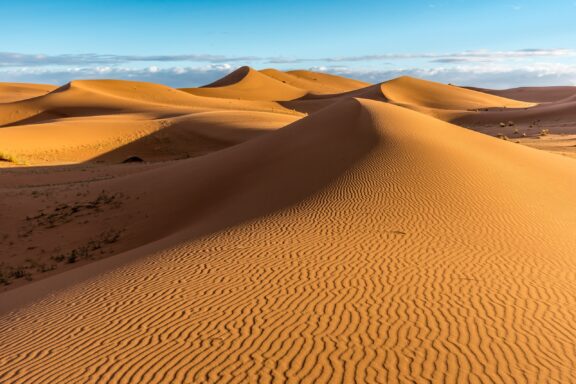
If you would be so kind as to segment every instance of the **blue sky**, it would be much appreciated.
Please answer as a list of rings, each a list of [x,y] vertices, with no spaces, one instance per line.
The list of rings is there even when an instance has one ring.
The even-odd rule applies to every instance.
[[[161,0],[90,1],[74,0],[1,0],[0,7],[3,21],[0,26],[0,81],[45,82],[59,84],[77,78],[119,78],[160,82],[173,86],[194,86],[209,82],[244,64],[260,69],[268,67],[283,69],[303,68],[350,76],[375,82],[406,74],[440,81],[500,88],[521,85],[576,84],[576,0],[537,1],[533,0],[411,0],[393,1],[379,0],[331,1],[323,0],[293,1]]]

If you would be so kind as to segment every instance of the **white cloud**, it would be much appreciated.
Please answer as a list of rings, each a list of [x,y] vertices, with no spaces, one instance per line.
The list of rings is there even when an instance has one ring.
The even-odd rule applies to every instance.
[[[285,59],[279,58],[270,60],[270,62],[278,64],[285,63],[320,62],[364,62],[373,61],[423,59],[436,62],[459,61],[473,61],[493,59],[516,58],[553,57],[576,57],[576,50],[572,49],[523,49],[519,50],[498,51],[482,50],[474,50],[451,53],[409,53],[403,54],[395,53],[391,53],[375,55],[350,56],[317,58]]]
[[[512,58],[576,57],[576,49],[527,49],[500,51],[480,50],[446,53],[390,53],[354,56],[293,58],[278,57],[232,56],[201,54],[159,55],[128,55],[94,54],[93,53],[52,55],[0,52],[0,67],[11,68],[27,66],[27,67],[66,66],[124,65],[130,63],[143,63],[147,62],[164,63],[174,63],[181,62],[222,64],[242,62],[249,63],[286,64],[309,63],[362,62],[396,60],[427,60],[435,62],[476,61]]]
[[[221,65],[208,65],[197,67],[178,67],[162,68],[155,66],[139,68],[104,66],[96,67],[70,67],[54,69],[48,69],[37,67],[29,67],[0,70],[0,81],[17,82],[49,83],[59,85],[78,79],[122,79],[154,82],[176,87],[191,87],[209,83],[231,72],[235,67],[229,64]]]
[[[230,56],[202,54],[164,55],[121,55],[88,53],[84,54],[65,54],[55,55],[33,54],[27,54],[8,52],[0,52],[0,67],[39,66],[55,66],[78,65],[114,65],[126,63],[145,62],[198,62],[213,63],[236,62],[245,62],[263,60],[262,58],[251,56],[240,56],[236,57]]]
[[[508,61],[483,63],[451,61],[444,63],[439,63],[432,67],[402,66],[379,68],[360,67],[343,63],[332,63],[335,65],[321,65],[308,67],[312,70],[351,77],[374,83],[385,81],[398,76],[407,75],[447,83],[493,88],[504,88],[522,86],[576,85],[576,64],[565,64],[550,62],[544,62],[527,64]],[[46,68],[37,66],[0,69],[0,81],[62,84],[75,79],[91,79],[100,78],[123,79],[156,82],[175,87],[187,87],[204,85],[226,75],[240,65],[229,63],[211,63],[197,66],[180,66],[164,67],[155,65],[142,68],[136,68],[129,66],[114,66],[108,65],[94,66],[68,66]]]

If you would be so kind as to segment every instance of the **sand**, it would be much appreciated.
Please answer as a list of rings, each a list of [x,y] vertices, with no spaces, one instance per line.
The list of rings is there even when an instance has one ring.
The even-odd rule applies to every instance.
[[[495,109],[513,111],[528,109],[538,104],[509,99],[469,89],[404,76],[385,82],[335,94],[309,94],[299,99],[281,102],[285,107],[305,113],[311,113],[316,112],[342,99],[353,97],[365,98],[389,103],[415,110],[446,121],[453,121],[458,118],[467,116],[484,109]]]
[[[0,83],[0,103],[8,103],[32,98],[44,95],[57,88],[55,86],[39,84],[17,83]]]
[[[471,113],[463,114],[456,114],[446,119],[454,123],[477,131],[509,140],[539,149],[543,149],[566,156],[574,157],[574,136],[576,132],[576,87],[525,87],[506,90],[481,90],[485,93],[518,98],[516,99],[538,102],[536,106],[527,108],[507,109],[498,108],[490,109],[479,109]]]
[[[65,383],[352,382],[576,382],[574,312],[576,301],[576,210],[570,204],[576,191],[576,162],[569,158],[493,137],[444,121],[453,118],[539,111],[542,107],[458,87],[405,78],[335,94],[328,90],[337,79],[328,78],[325,91],[294,81],[288,85],[305,93],[294,100],[291,88],[256,89],[250,99],[235,98],[245,87],[208,96],[175,91],[146,94],[149,85],[136,95],[110,86],[91,88],[84,98],[27,102],[37,109],[83,112],[26,124],[8,123],[1,131],[45,127],[73,140],[87,136],[96,141],[130,120],[119,137],[128,137],[131,130],[148,129],[142,136],[87,160],[78,154],[57,165],[16,167],[1,172],[0,191],[4,218],[0,223],[4,261],[22,260],[22,255],[58,268],[43,273],[25,267],[33,281],[16,278],[0,298],[0,381],[8,383]],[[152,157],[144,163],[120,164],[118,160],[140,148]],[[143,139],[160,134],[175,138],[159,153]],[[209,88],[233,87],[247,77],[234,75]],[[196,146],[205,150],[177,160],[169,155]],[[316,105],[307,115],[292,111],[286,104]],[[23,137],[12,136],[9,142],[31,141],[36,134],[29,130]],[[277,72],[251,71],[283,83]],[[42,158],[38,151],[29,146],[29,161]],[[66,102],[83,103],[83,109],[66,109]],[[109,113],[98,115],[97,107],[107,103]],[[157,122],[170,121],[170,127],[158,128]],[[110,112],[114,102],[120,103],[117,111]],[[61,156],[55,146],[54,163]]]
[[[265,69],[259,72],[293,86],[306,90],[308,94],[316,95],[320,95],[341,93],[364,88],[370,85],[369,83],[337,76],[330,74],[299,70],[284,72],[273,69]]]
[[[279,128],[302,117],[300,113],[287,109],[276,103],[266,101],[236,100],[200,97],[160,85],[129,81],[91,80],[87,81],[75,81],[40,97],[0,105],[0,155],[18,164],[35,165],[83,162],[91,159],[121,161],[121,156],[138,156],[148,160],[163,160],[194,156],[232,145],[272,128]]]
[[[248,67],[242,67],[229,75],[213,83],[200,88],[183,88],[182,90],[188,93],[200,96],[234,99],[261,100],[279,101],[296,99],[305,95],[305,90],[275,79]]]

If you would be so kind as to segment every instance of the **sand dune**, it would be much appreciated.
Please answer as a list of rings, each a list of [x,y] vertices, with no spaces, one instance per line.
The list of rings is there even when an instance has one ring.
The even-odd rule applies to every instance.
[[[321,95],[329,95],[358,89],[371,85],[367,83],[333,75],[306,71],[293,71],[283,72],[273,69],[267,69],[260,71],[255,70],[249,67],[242,67],[222,78],[201,88],[185,88],[181,90],[195,95],[222,98],[252,100],[279,101],[288,101],[302,98],[306,96]]]
[[[4,126],[0,131],[0,156],[13,163],[33,165],[87,161],[91,159],[121,161],[121,156],[139,156],[151,160],[163,160],[194,156],[232,145],[258,134],[260,130],[282,127],[301,117],[300,113],[287,109],[276,103],[267,101],[235,100],[196,96],[164,86],[147,83],[111,80],[92,80],[88,81],[75,81],[43,96],[11,103],[0,104],[0,124]],[[115,150],[113,156],[105,155]]]
[[[527,108],[536,105],[532,103],[522,102],[497,96],[490,96],[484,93],[479,92],[459,87],[403,76],[399,78],[383,83],[381,87],[384,94],[390,101],[398,105],[436,109],[447,110],[456,110],[463,111],[481,108]]]
[[[576,96],[576,87],[572,86],[552,86],[550,87],[523,87],[500,90],[496,90],[470,87],[468,88],[478,91],[517,100],[539,103],[562,101],[568,98],[572,98]]]
[[[418,111],[446,121],[450,121],[473,114],[473,112],[484,109],[526,109],[536,106],[536,104],[524,102],[492,95],[460,87],[449,85],[404,76],[383,83],[372,85],[342,93],[317,95],[310,94],[300,99],[280,103],[290,109],[294,109],[306,113],[314,113],[344,98],[357,97],[390,103]]]
[[[55,86],[40,84],[14,83],[0,83],[0,103],[5,103],[23,100],[44,95],[56,88]]]
[[[232,99],[257,100],[278,101],[291,100],[299,98],[305,95],[307,91],[276,79],[259,72],[249,67],[242,67],[227,76],[215,82],[200,88],[185,88],[181,90],[194,95]]]
[[[142,112],[153,113],[159,117],[165,117],[188,113],[216,110],[247,110],[295,114],[275,103],[263,101],[237,100],[228,100],[196,96],[175,89],[160,85],[148,83],[114,80],[85,80],[73,82],[57,89],[44,96],[38,98],[0,105],[0,125],[10,125],[42,122],[48,120],[65,117],[97,116],[104,115]]]
[[[331,94],[346,92],[366,87],[370,85],[369,83],[328,74],[301,70],[284,72],[273,69],[266,69],[259,72],[290,85],[305,90],[309,93],[318,95]]]
[[[158,161],[197,156],[251,139],[269,130],[282,127],[300,118],[292,115],[266,112],[242,111],[211,111],[158,119],[154,114],[128,114],[54,119],[41,124],[17,125],[0,129],[0,152],[18,164],[56,164],[92,161],[120,162],[129,157],[136,156],[146,161]]]
[[[9,189],[2,191],[9,219],[52,204],[94,200],[92,195],[104,190],[119,206],[90,211],[90,220],[75,237],[113,227],[122,232],[118,241],[102,248],[128,252],[1,294],[0,303],[7,312],[0,317],[0,380],[9,383],[56,382],[191,382],[575,382],[573,353],[575,288],[576,211],[567,205],[576,190],[576,163],[571,160],[479,134],[391,103],[345,96],[303,119],[240,144],[202,156],[89,183],[45,187],[45,201],[33,203],[32,190],[20,195]],[[445,88],[422,94],[405,91],[405,82],[416,88],[423,84],[404,79],[382,88],[393,103],[440,108],[462,108],[498,99],[476,95],[434,100]],[[35,242],[69,232],[87,217],[72,215],[70,221],[32,232]]]

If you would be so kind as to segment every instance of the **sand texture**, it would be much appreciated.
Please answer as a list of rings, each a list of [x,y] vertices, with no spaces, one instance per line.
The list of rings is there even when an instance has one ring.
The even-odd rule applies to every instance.
[[[19,265],[24,276],[10,278],[0,297],[0,383],[576,383],[576,205],[576,161],[547,148],[537,149],[482,133],[454,124],[467,119],[489,126],[493,115],[541,113],[545,123],[551,106],[562,109],[572,101],[521,98],[402,77],[376,86],[323,74],[242,68],[207,87],[179,90],[151,84],[124,82],[78,82],[34,98],[0,104],[9,113],[0,129],[0,150],[18,154],[28,166],[10,160],[0,174],[0,248],[5,277]],[[146,161],[121,164],[130,155]]]

